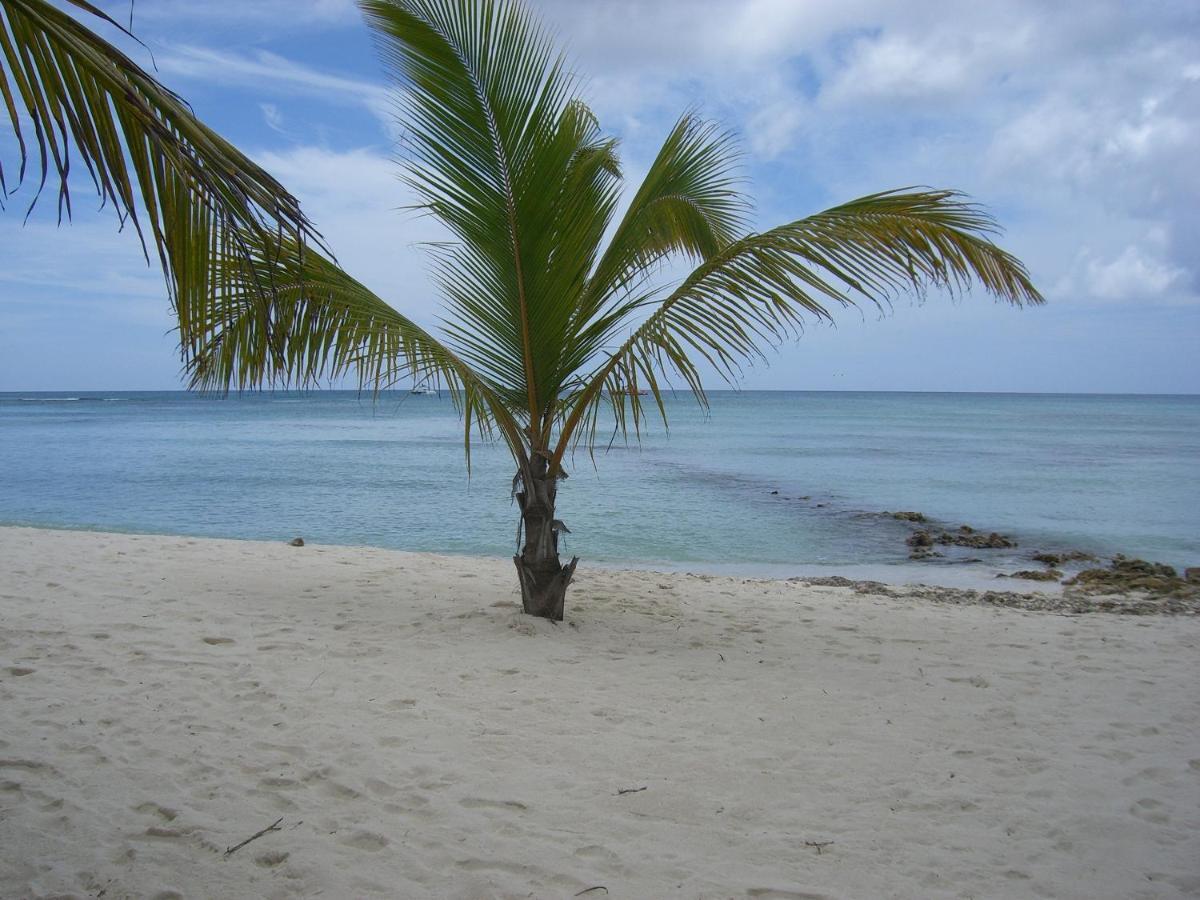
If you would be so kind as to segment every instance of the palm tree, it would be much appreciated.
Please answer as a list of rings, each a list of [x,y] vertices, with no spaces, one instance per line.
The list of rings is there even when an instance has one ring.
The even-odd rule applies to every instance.
[[[0,0],[0,45],[9,68],[0,85],[18,135],[21,104],[35,129],[42,171],[56,170],[65,203],[68,142],[121,215],[136,218],[135,185],[166,272],[191,387],[226,390],[272,385],[307,386],[325,378],[356,377],[361,388],[379,389],[406,379],[447,386],[461,413],[468,466],[473,436],[502,439],[512,454],[523,535],[515,561],[526,613],[558,620],[578,560],[560,561],[556,498],[574,447],[593,447],[601,414],[610,411],[620,432],[638,434],[649,414],[665,418],[664,391],[675,376],[704,404],[703,366],[735,382],[741,365],[833,309],[863,302],[884,306],[897,292],[943,289],[956,294],[975,284],[1012,305],[1043,303],[1021,262],[990,241],[996,226],[987,212],[952,190],[904,189],[874,194],[762,232],[751,232],[733,136],[690,112],[676,121],[640,186],[625,194],[615,139],[605,136],[548,34],[516,0],[359,0],[398,91],[406,178],[422,210],[443,225],[450,238],[429,248],[446,307],[438,335],[409,320],[339,267],[287,192],[199,122],[182,103],[136,65],[44,0]],[[680,260],[690,261],[690,274],[671,280]],[[85,0],[67,0],[95,14]]]

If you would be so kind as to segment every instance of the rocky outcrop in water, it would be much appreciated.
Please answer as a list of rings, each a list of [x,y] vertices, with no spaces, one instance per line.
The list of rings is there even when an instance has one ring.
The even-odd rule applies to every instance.
[[[994,532],[987,533],[976,530],[964,524],[957,531],[942,531],[938,533],[928,530],[918,530],[907,538],[906,542],[914,551],[932,547],[936,544],[961,546],[979,549],[1000,549],[1017,547],[1017,543],[1007,536]]]
[[[909,554],[909,559],[914,560],[922,560],[940,558],[944,558],[944,554],[938,551],[929,549],[920,548],[912,550]]]
[[[928,531],[922,530],[914,533],[907,538],[906,542],[909,547],[917,549],[933,547],[935,542],[932,533]]]
[[[1012,548],[1017,546],[1017,542],[1006,536],[995,532],[986,533],[978,531],[966,525],[962,525],[957,532],[942,532],[937,538],[937,543],[984,549],[995,549]]]
[[[1031,555],[1033,560],[1051,567],[1059,567],[1067,563],[1074,562],[1097,561],[1097,556],[1081,551],[1073,550],[1057,553],[1041,552]]]
[[[944,555],[934,549],[935,543],[933,536],[930,532],[922,530],[914,533],[907,538],[906,542],[910,549],[909,558],[913,560],[921,560],[940,557]]]
[[[884,511],[883,515],[890,516],[895,519],[904,521],[908,521],[916,523],[923,523],[927,522],[927,517],[922,513],[914,511],[904,511],[888,512]]]
[[[1200,583],[1180,576],[1174,568],[1168,565],[1139,559],[1133,559],[1117,555],[1108,568],[1098,568],[1083,570],[1065,584],[1071,593],[1091,595],[1125,595],[1136,594],[1159,599],[1177,598],[1200,601]]]

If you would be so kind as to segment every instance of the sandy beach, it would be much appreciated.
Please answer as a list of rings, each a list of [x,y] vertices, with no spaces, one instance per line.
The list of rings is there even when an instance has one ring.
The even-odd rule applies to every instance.
[[[378,897],[693,898],[942,897],[1167,898],[1200,894],[1200,619],[1184,616],[1061,615],[785,581],[579,569],[562,625],[521,615],[511,562],[369,549],[2,528],[0,542],[0,896],[6,898]]]

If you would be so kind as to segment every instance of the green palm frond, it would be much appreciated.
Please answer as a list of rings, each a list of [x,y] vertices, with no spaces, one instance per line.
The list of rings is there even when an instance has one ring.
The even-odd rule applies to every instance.
[[[192,388],[223,391],[248,389],[263,385],[300,388],[316,385],[321,379],[356,378],[360,388],[378,392],[404,380],[446,388],[463,415],[468,455],[472,425],[485,435],[500,433],[517,452],[521,446],[521,433],[495,388],[435,337],[400,313],[313,248],[288,240],[254,245],[244,236],[253,253],[218,258],[206,303],[193,305],[180,320],[180,336]]]
[[[676,253],[686,254],[698,261],[712,257],[744,232],[752,203],[741,191],[737,168],[740,156],[732,134],[690,113],[681,117],[672,129],[632,199],[590,281],[590,293],[600,300],[621,290],[631,276],[643,272],[664,257]]]
[[[273,178],[195,117],[186,104],[120,51],[46,0],[0,0],[0,91],[20,156],[16,177],[0,168],[0,193],[11,198],[22,183],[37,181],[28,209],[32,210],[49,178],[57,179],[58,218],[70,217],[72,162],[83,165],[103,203],[112,206],[122,224],[129,221],[146,245],[147,232],[158,253],[173,301],[183,308],[205,292],[212,253],[235,251],[241,234],[251,234],[258,242],[278,233],[301,243],[319,238],[294,197]],[[122,27],[86,0],[66,0],[69,4],[118,28]],[[28,170],[30,153],[36,153],[32,176]]]
[[[706,399],[698,363],[701,359],[728,381],[735,380],[745,359],[765,359],[763,351],[802,329],[806,317],[831,320],[830,306],[853,306],[858,298],[880,305],[900,291],[920,293],[932,287],[959,294],[976,282],[998,299],[1016,305],[1044,303],[1021,262],[988,239],[997,229],[991,216],[956,192],[906,189],[871,195],[760,234],[753,234],[733,242],[695,268],[597,369],[579,381],[582,387],[569,400],[554,457],[558,463],[572,442],[586,434],[592,441],[599,407],[608,398],[620,429],[639,428],[645,413],[636,389],[648,390],[663,415],[661,376],[671,371],[679,375],[702,403]],[[575,430],[587,423],[582,435]]]
[[[594,263],[598,243],[614,211],[620,187],[612,144],[601,140],[595,120],[574,95],[575,83],[546,33],[519,3],[508,0],[364,0],[362,7],[378,35],[384,60],[402,89],[401,118],[407,134],[407,179],[428,211],[449,228],[457,243],[441,251],[436,265],[450,312],[446,335],[466,359],[524,396],[524,411],[533,423],[545,421],[574,362],[573,312]]]
[[[672,129],[632,199],[588,281],[575,321],[579,332],[577,366],[613,339],[630,315],[647,301],[644,285],[662,261],[679,254],[698,262],[716,255],[744,232],[752,204],[741,191],[738,173],[739,154],[731,133],[690,113],[681,117]]]

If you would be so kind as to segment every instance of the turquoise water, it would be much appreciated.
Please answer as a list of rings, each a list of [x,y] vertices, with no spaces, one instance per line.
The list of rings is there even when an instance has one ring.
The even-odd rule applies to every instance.
[[[1020,566],[1033,550],[1077,548],[1101,554],[1124,552],[1181,565],[1200,565],[1200,397],[777,392],[715,392],[707,417],[688,397],[670,400],[671,431],[654,430],[637,446],[597,450],[596,465],[581,451],[560,493],[560,515],[572,530],[565,549],[593,562],[784,575],[847,566],[908,573],[906,525],[878,514],[885,510],[919,510],[943,522],[1011,533],[1022,545],[1015,552],[975,551],[983,563],[952,562],[987,573]],[[501,447],[477,446],[467,480],[459,420],[448,397],[389,395],[376,402],[344,391],[217,398],[177,393],[75,394],[0,394],[0,523],[266,539],[303,535],[309,541],[502,556],[512,555],[516,534],[509,457]]]

